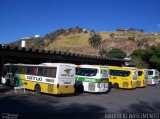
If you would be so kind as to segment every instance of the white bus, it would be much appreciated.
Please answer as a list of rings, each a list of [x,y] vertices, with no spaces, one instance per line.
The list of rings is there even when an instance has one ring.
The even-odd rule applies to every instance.
[[[110,90],[109,85],[108,87],[109,75],[109,71],[107,67],[108,66],[104,66],[88,65],[77,65],[76,68],[76,91],[80,92],[82,93],[83,91],[90,92],[109,92]]]
[[[39,93],[42,92],[42,93],[55,94],[73,94],[75,90],[74,85],[75,87],[75,67],[71,65],[63,63],[44,63],[39,65],[21,64],[6,64],[4,65],[2,81],[3,84],[8,84],[14,86],[24,86],[26,89],[33,90]]]
[[[148,71],[148,80],[147,84],[152,85],[159,83],[160,78],[159,74],[160,75],[158,71],[159,70],[153,69],[147,69]]]

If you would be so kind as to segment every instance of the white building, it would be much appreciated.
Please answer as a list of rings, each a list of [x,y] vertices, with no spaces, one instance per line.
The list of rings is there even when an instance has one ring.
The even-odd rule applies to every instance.
[[[40,35],[36,35],[33,37],[37,38],[40,38]]]

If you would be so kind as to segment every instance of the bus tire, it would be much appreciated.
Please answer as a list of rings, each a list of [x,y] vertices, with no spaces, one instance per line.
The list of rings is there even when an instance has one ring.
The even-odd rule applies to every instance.
[[[77,90],[78,93],[83,93],[84,92],[84,88],[83,85],[78,85]]]
[[[113,87],[111,82],[109,82],[108,85],[108,90],[105,92],[108,93],[111,91],[112,87]]]
[[[39,84],[36,84],[35,87],[35,92],[37,93],[41,93],[41,88]]]
[[[108,85],[109,87],[113,88],[113,86],[112,82],[109,82]]]
[[[10,79],[7,79],[5,85],[7,86],[11,86],[11,84]]]
[[[118,83],[114,83],[114,88],[119,89],[119,84]]]

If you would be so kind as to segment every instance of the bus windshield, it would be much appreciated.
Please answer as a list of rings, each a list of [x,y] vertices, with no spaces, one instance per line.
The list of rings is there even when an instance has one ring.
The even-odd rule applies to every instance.
[[[119,76],[126,77],[130,75],[130,71],[118,70],[114,70],[110,69],[110,75],[117,76]]]
[[[138,76],[142,76],[143,72],[142,71],[138,71]]]
[[[153,75],[153,71],[148,71],[148,75]]]
[[[87,68],[76,68],[76,75],[85,76],[96,76],[98,71],[97,69]]]

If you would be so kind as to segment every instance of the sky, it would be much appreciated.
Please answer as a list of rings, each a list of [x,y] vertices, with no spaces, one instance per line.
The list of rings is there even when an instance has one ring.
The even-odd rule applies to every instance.
[[[91,30],[100,31],[114,31],[119,28],[139,28],[143,29],[147,32],[160,32],[160,0],[0,0],[0,44],[5,43],[13,42],[22,38],[30,36],[33,36],[37,34],[43,36],[48,33],[53,32],[57,30],[62,28],[66,29],[72,27],[78,26],[83,28],[87,28]]]

